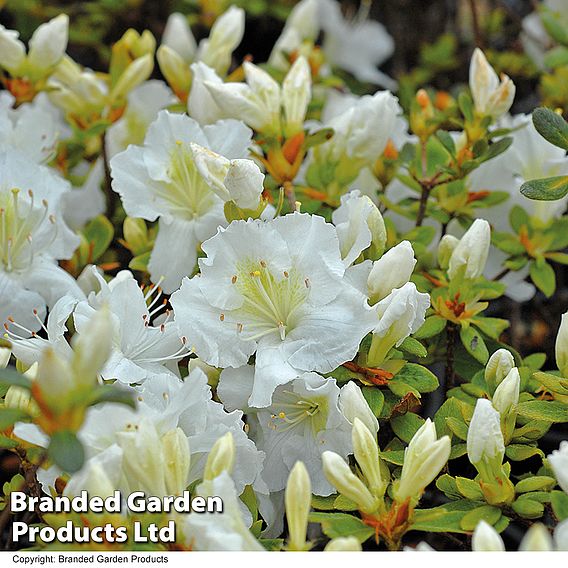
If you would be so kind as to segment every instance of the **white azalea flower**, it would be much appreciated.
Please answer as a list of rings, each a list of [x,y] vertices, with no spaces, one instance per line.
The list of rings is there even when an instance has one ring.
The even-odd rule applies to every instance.
[[[188,65],[193,61],[197,48],[197,44],[194,36],[188,24],[187,17],[179,12],[170,13],[163,32],[161,44],[167,46],[175,51]]]
[[[217,367],[239,367],[247,363],[250,356],[256,352],[255,379],[249,402],[250,406],[263,407],[270,405],[272,393],[278,385],[286,383],[305,371],[329,372],[355,355],[361,340],[373,326],[371,309],[366,305],[365,296],[348,282],[335,228],[321,217],[295,213],[266,222],[252,220],[235,222],[202,245],[207,257],[199,260],[201,275],[185,280],[171,299],[181,333],[187,336],[197,355],[206,362]]]
[[[15,151],[0,152],[0,322],[4,322],[10,317],[29,331],[37,331],[46,315],[46,306],[53,306],[58,299],[67,293],[79,298],[84,297],[73,278],[57,265],[57,260],[70,258],[79,243],[79,239],[67,226],[61,218],[61,200],[64,194],[69,191],[69,184],[46,167],[34,164],[25,156]]]
[[[340,391],[334,379],[325,379],[316,373],[304,373],[289,383],[277,387],[274,392],[271,406],[258,410],[248,408],[247,416],[251,429],[251,436],[258,448],[266,453],[263,476],[271,492],[284,489],[290,472],[296,461],[301,460],[307,468],[312,484],[313,493],[320,495],[329,495],[333,490],[323,476],[321,453],[325,450],[331,450],[345,457],[352,452],[351,425],[342,413],[339,406]],[[251,392],[255,378],[255,368],[248,365],[237,369],[225,369],[221,375],[219,393],[223,401],[229,408],[246,401],[246,394]]]
[[[220,497],[223,503],[223,512],[186,515],[182,517],[179,526],[185,542],[195,551],[261,551],[265,550],[259,542],[248,530],[233,481],[227,472],[223,472],[215,479],[201,483],[196,490],[196,495],[204,497],[214,496]]]
[[[216,233],[218,227],[226,223],[223,212],[223,201],[214,193],[204,177],[198,172],[194,159],[191,143],[212,150],[230,160],[245,157],[253,133],[239,121],[227,120],[201,128],[197,122],[187,116],[161,111],[149,128],[143,146],[132,146],[112,159],[110,164],[113,178],[113,189],[120,194],[127,215],[153,221],[159,218],[159,233],[148,265],[153,283],[162,278],[161,285],[168,294],[178,287],[183,276],[190,275],[195,267],[198,245]]]
[[[15,101],[11,94],[4,91],[0,95],[0,152],[14,149],[26,155],[29,159],[38,164],[45,164],[53,158],[59,135],[59,126],[54,119],[53,115],[34,102],[24,104],[15,109],[13,107]]]
[[[368,11],[366,4],[362,3],[359,11],[352,20],[348,20],[343,17],[340,4],[334,0],[320,0],[320,9],[321,27],[325,33],[323,49],[328,62],[332,65],[345,70],[354,75],[357,80],[371,83],[391,89],[396,89],[396,82],[386,75],[378,70],[377,66],[387,60],[394,51],[394,41],[383,26],[378,22],[367,19]]]
[[[76,330],[80,337],[93,315],[102,306],[107,305],[111,309],[114,332],[112,353],[101,372],[103,379],[116,379],[124,383],[139,383],[156,374],[170,372],[177,376],[177,361],[190,354],[184,339],[180,339],[170,313],[157,325],[153,324],[157,315],[162,313],[163,307],[160,290],[155,285],[145,295],[130,272],[125,272],[110,286],[100,277],[102,290],[97,294],[91,294],[88,299],[78,304],[75,310],[74,317]]]
[[[191,84],[191,88],[187,103],[188,107],[188,114],[202,125],[211,124],[217,121],[228,117],[216,103],[212,98],[206,83],[214,85],[220,85],[224,83],[220,76],[212,68],[201,62],[196,62],[191,65],[192,80]]]
[[[561,442],[558,450],[554,450],[548,457],[548,461],[552,468],[558,482],[558,484],[568,495],[568,441],[565,440]]]

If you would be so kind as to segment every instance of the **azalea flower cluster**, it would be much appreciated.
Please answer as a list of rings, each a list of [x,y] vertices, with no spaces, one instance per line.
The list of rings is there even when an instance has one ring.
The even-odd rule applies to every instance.
[[[501,341],[508,322],[485,314],[490,302],[505,294],[518,301],[555,291],[553,263],[566,264],[566,198],[535,202],[519,193],[524,181],[568,174],[567,151],[544,140],[528,115],[509,115],[516,89],[509,76],[499,77],[479,48],[472,52],[468,87],[446,106],[435,105],[432,91],[420,90],[406,113],[395,95],[397,83],[377,68],[395,49],[387,30],[361,12],[348,21],[333,0],[303,0],[294,7],[266,63],[236,60],[234,53],[245,33],[245,11],[233,6],[217,18],[207,37],[197,42],[183,14],[171,14],[159,44],[150,32],[127,31],[113,47],[108,73],[92,72],[66,54],[69,20],[64,14],[38,27],[26,48],[15,30],[0,29],[0,241],[0,316],[6,334],[0,353],[2,447],[15,452],[45,493],[107,495],[140,491],[157,496],[182,494],[222,497],[224,514],[172,515],[179,528],[176,549],[209,550],[360,550],[364,542],[398,550],[409,531],[472,534],[474,550],[503,549],[500,533],[517,519],[540,519],[548,502],[559,522],[568,517],[567,443],[546,457],[537,442],[550,429],[567,420],[568,319],[564,318],[557,338],[556,369],[544,374],[540,357],[524,358]],[[523,540],[523,548],[568,548],[566,521],[557,525],[553,541],[545,525],[535,525]],[[443,404],[426,418],[421,417],[423,393],[441,392]],[[336,72],[340,69],[370,89],[364,96],[352,94]],[[510,463],[537,457],[538,470],[517,472]],[[457,475],[463,455],[469,460],[471,479]],[[62,519],[46,516],[40,522],[57,525]]]

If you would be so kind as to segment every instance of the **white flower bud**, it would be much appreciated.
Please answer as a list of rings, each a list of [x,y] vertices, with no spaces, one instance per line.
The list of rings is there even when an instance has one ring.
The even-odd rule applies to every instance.
[[[376,497],[382,497],[386,490],[386,485],[382,479],[380,468],[378,444],[376,438],[376,434],[371,432],[357,417],[353,421],[352,440],[355,458],[364,476],[368,483],[371,493]]]
[[[389,250],[378,260],[374,262],[368,278],[368,286],[370,302],[372,305],[383,299],[391,293],[395,288],[399,288],[408,282],[417,261],[414,257],[414,252],[411,244],[407,241],[403,241]]]
[[[139,85],[148,79],[152,72],[154,64],[153,54],[147,53],[141,57],[137,58],[127,67],[118,80],[111,93],[111,99],[116,101],[125,98],[127,94]]]
[[[284,111],[285,123],[285,135],[289,137],[303,130],[304,121],[311,95],[311,73],[309,65],[305,57],[301,56],[294,63],[284,79],[282,87],[282,103]]]
[[[224,471],[231,473],[233,469],[235,460],[235,444],[232,432],[228,432],[218,439],[210,450],[207,460],[204,472],[204,480],[212,480],[220,475]]]
[[[490,392],[494,392],[495,389],[514,367],[515,363],[513,356],[507,349],[499,349],[493,353],[487,362],[484,373],[485,380],[489,388]]]
[[[167,493],[170,495],[180,495],[186,488],[188,481],[188,476],[190,465],[190,453],[189,442],[187,437],[181,428],[176,428],[167,432],[161,439],[164,456],[164,464],[166,472],[165,476]]]
[[[500,425],[500,415],[498,411],[494,409],[490,401],[486,399],[478,399],[468,430],[467,439],[467,451],[470,462],[475,465],[479,464],[496,465],[501,465],[505,450],[503,437]]]
[[[548,462],[552,468],[558,482],[558,484],[568,495],[568,441],[565,440],[561,442],[558,450],[554,450],[548,457]]]
[[[341,537],[335,538],[329,541],[325,547],[323,551],[332,552],[358,552],[362,550],[360,542],[353,536],[347,537]]]
[[[308,472],[304,464],[298,460],[291,471],[287,483],[285,491],[285,503],[286,513],[289,535],[288,550],[301,551],[306,550],[306,535],[308,523],[308,517],[311,506],[311,484]]]
[[[403,286],[394,290],[386,297],[374,306],[379,320],[373,332],[373,338],[368,357],[368,364],[373,367],[383,362],[389,350],[393,347],[398,346],[410,335],[418,330],[425,321],[425,314],[430,304],[430,298],[428,294],[418,292],[414,283],[409,282]]]
[[[139,490],[151,495],[166,495],[166,465],[160,438],[154,424],[148,420],[142,420],[141,422],[133,426],[129,430],[116,433],[117,444],[123,449],[122,467],[123,475],[130,491]]]
[[[455,278],[460,268],[465,267],[464,276],[467,279],[473,279],[477,278],[483,274],[489,251],[491,232],[489,223],[483,219],[476,219],[469,229],[463,236],[452,253],[449,263],[448,274],[451,279]]]
[[[81,491],[85,490],[90,497],[98,497],[105,498],[113,495],[116,488],[110,479],[104,466],[107,464],[100,463],[96,458],[87,461],[81,471],[72,476],[65,488],[64,495],[73,496],[80,495]]]
[[[244,34],[245,18],[245,13],[243,9],[232,6],[218,18],[213,25],[210,32],[209,38],[202,41],[199,46],[197,55],[197,59],[203,62],[216,70],[219,74],[224,75],[230,66],[232,53],[236,47],[240,44]]]
[[[188,94],[192,83],[192,75],[189,67],[182,57],[172,48],[166,45],[161,45],[157,51],[156,56],[160,69],[166,80],[178,98],[182,98]]]
[[[47,347],[42,353],[39,363],[38,372],[36,380],[41,390],[43,398],[51,405],[55,407],[64,406],[67,394],[73,390],[75,386],[72,370],[68,363],[63,359],[59,357],[53,348]]]
[[[554,550],[553,541],[551,536],[546,526],[541,523],[535,523],[526,532],[519,546],[519,552],[524,552],[528,551],[535,552],[548,552]]]
[[[377,504],[375,499],[367,488],[359,478],[352,473],[348,465],[341,456],[331,451],[324,451],[322,454],[323,470],[328,481],[343,495],[354,502],[362,512],[369,514],[375,511]]]
[[[195,39],[185,16],[178,12],[173,12],[168,18],[162,37],[162,46],[166,46],[178,54],[187,66],[193,61],[197,47]]]
[[[515,85],[507,75],[501,75],[501,82],[495,71],[488,62],[482,51],[477,47],[473,54],[470,65],[469,74],[469,83],[473,98],[475,109],[478,114],[482,116],[491,116],[494,118],[498,118],[509,110],[512,104],[515,94]]]
[[[481,520],[477,525],[472,536],[472,550],[475,552],[498,552],[505,551],[503,540],[497,531],[485,521]]]
[[[14,30],[9,30],[0,24],[0,66],[12,73],[16,72],[25,60],[26,56],[26,50],[24,45],[18,38],[20,33]]]
[[[36,29],[31,38],[29,44],[28,63],[33,67],[39,69],[45,69],[53,67],[60,61],[64,54],[67,47],[68,37],[69,17],[65,14],[61,14],[48,22],[41,25]]]
[[[556,364],[563,377],[568,378],[568,313],[562,314],[561,323],[556,337],[555,350]]]
[[[459,243],[459,239],[458,239],[452,235],[447,234],[442,237],[439,243],[437,253],[437,258],[438,264],[443,270],[447,269],[449,265],[450,259],[456,247]]]
[[[224,201],[234,201],[238,207],[245,209],[256,209],[259,205],[265,177],[256,163],[248,159],[240,159],[230,160],[204,147],[191,143],[190,146],[197,169],[214,192]]]
[[[448,436],[437,439],[435,424],[428,419],[414,435],[405,451],[403,467],[399,484],[395,491],[397,501],[402,502],[409,498],[419,498],[426,487],[431,483],[448,461],[451,449],[451,442]]]
[[[339,408],[346,419],[353,425],[356,417],[368,428],[370,432],[376,434],[379,429],[379,424],[377,418],[373,413],[364,397],[360,388],[354,381],[350,381],[340,389],[339,400]]]
[[[514,367],[496,389],[492,399],[493,406],[501,415],[505,416],[518,404],[520,391],[520,377],[518,369]]]
[[[568,551],[568,519],[566,519],[561,522],[555,527],[553,536],[555,549],[558,551]]]
[[[91,318],[87,326],[81,334],[77,334],[73,339],[73,345],[74,355],[72,364],[77,380],[86,385],[91,384],[110,356],[114,332],[112,316],[108,306],[104,305],[100,309],[95,312]]]

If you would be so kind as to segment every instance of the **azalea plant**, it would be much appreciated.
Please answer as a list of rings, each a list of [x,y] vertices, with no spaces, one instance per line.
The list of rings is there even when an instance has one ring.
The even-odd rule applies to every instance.
[[[9,510],[9,493],[106,496],[142,491],[154,496],[220,496],[224,513],[94,514],[36,512],[23,520],[58,529],[69,520],[80,525],[176,522],[176,543],[144,544],[146,550],[385,550],[445,548],[503,550],[512,530],[522,530],[521,550],[568,550],[568,381],[568,317],[552,330],[553,359],[536,349],[520,350],[501,306],[551,298],[562,304],[561,266],[568,264],[568,130],[554,77],[566,75],[566,36],[555,19],[567,18],[565,8],[548,1],[524,25],[525,52],[542,66],[543,106],[524,114],[514,113],[516,83],[504,73],[499,75],[483,50],[470,46],[468,81],[443,92],[404,76],[398,82],[377,68],[396,48],[385,28],[361,11],[347,18],[334,0],[302,0],[293,7],[265,63],[234,55],[246,34],[244,9],[233,5],[199,22],[211,29],[197,42],[185,14],[171,13],[160,38],[130,29],[111,47],[106,71],[93,71],[66,53],[73,20],[61,14],[37,27],[26,46],[17,31],[0,26],[0,307],[4,336],[0,348],[0,446],[17,460],[19,471],[5,482],[0,503],[0,540],[20,515]],[[142,546],[130,540],[123,543],[35,543],[40,549],[131,550]],[[530,49],[536,25],[548,51]]]

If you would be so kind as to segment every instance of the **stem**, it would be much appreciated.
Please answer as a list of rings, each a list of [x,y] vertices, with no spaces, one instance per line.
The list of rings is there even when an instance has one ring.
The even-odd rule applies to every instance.
[[[296,209],[296,198],[293,184],[289,181],[283,182],[284,192],[289,204],[291,212],[294,212]]]
[[[457,329],[455,324],[452,322],[448,322],[446,329],[447,335],[446,361],[445,374],[445,393],[455,386],[454,356],[454,352],[456,337],[456,333]]]
[[[505,268],[492,279],[492,281],[496,282],[500,280],[510,272],[510,270],[509,268]]]
[[[421,141],[421,156],[422,178],[419,182],[422,188],[416,223],[416,227],[421,226],[425,216],[428,198],[431,190],[431,183],[425,183],[425,181],[427,170],[427,155],[426,142]]]
[[[483,40],[480,27],[476,4],[476,0],[469,0],[472,18],[473,29],[476,47],[483,48]]]
[[[105,186],[105,192],[107,199],[107,207],[106,216],[110,221],[114,215],[116,207],[116,193],[112,190],[111,181],[112,181],[109,163],[106,135],[106,130],[102,137],[102,154],[104,170]]]

